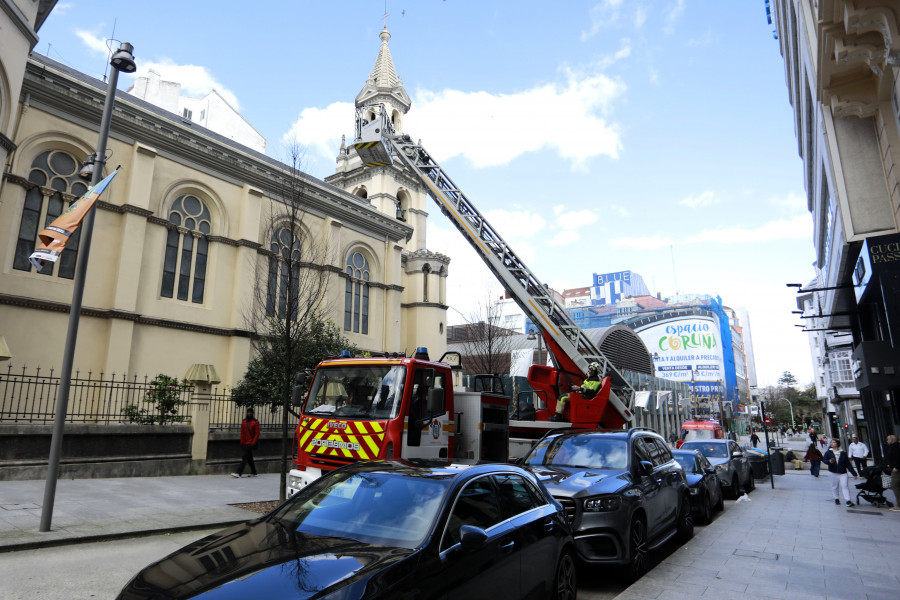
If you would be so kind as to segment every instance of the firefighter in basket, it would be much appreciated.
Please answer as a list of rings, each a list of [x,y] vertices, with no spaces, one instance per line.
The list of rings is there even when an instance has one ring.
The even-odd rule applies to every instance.
[[[571,386],[571,391],[576,392],[583,398],[589,400],[595,398],[601,387],[601,379],[599,375],[600,366],[596,361],[589,364],[588,372],[588,376],[583,382],[581,386]],[[556,412],[549,420],[555,422],[564,422],[565,420],[563,413],[570,397],[566,394],[559,399],[556,406]]]

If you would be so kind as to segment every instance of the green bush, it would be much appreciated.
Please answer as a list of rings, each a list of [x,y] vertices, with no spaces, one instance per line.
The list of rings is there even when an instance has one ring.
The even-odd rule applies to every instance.
[[[142,408],[133,404],[126,406],[123,412],[130,422],[145,424],[158,424],[177,423],[185,421],[185,417],[178,415],[178,408],[187,404],[182,398],[184,391],[190,388],[189,384],[181,382],[177,379],[160,373],[150,383],[150,388],[146,393],[142,403],[149,404],[152,408]]]

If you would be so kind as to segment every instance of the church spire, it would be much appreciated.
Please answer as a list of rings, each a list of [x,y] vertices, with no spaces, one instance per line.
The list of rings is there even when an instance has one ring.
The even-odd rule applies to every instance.
[[[391,35],[385,27],[380,34],[381,44],[376,61],[365,85],[356,98],[356,106],[367,104],[385,102],[389,103],[405,113],[409,110],[411,102],[395,69],[388,44]]]

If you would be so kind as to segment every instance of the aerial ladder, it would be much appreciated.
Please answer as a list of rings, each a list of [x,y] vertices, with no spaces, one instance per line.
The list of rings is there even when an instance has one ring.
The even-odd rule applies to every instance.
[[[371,167],[390,166],[397,159],[419,177],[443,212],[463,235],[523,311],[540,330],[554,359],[556,368],[533,364],[527,377],[533,389],[546,392],[547,407],[536,412],[538,421],[545,421],[553,412],[559,396],[568,391],[566,384],[573,378],[583,380],[591,363],[597,363],[604,382],[601,393],[592,401],[579,402],[580,398],[571,397],[569,423],[618,428],[633,421],[634,389],[611,362],[578,326],[544,286],[434,159],[420,144],[414,143],[409,135],[396,133],[383,104],[357,107],[355,139],[352,144],[364,164]]]

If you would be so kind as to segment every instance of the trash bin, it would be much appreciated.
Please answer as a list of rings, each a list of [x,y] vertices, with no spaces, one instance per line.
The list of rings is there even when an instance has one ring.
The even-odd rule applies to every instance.
[[[784,455],[782,452],[783,448],[779,447],[773,447],[770,452],[772,468],[771,466],[773,475],[785,475]]]
[[[766,456],[751,454],[749,457],[750,468],[751,468],[753,479],[763,479],[769,474],[768,464],[768,460]]]

